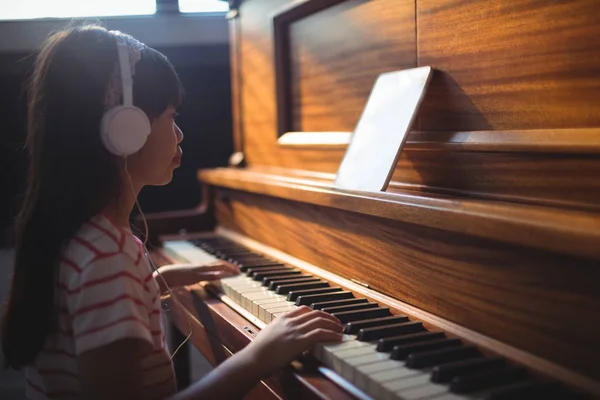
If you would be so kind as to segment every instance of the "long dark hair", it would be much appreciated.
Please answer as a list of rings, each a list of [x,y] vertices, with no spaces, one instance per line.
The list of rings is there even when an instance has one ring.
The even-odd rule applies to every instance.
[[[32,362],[43,347],[45,340],[56,332],[58,327],[58,313],[55,293],[61,252],[85,221],[102,211],[119,193],[120,184],[118,160],[105,149],[99,135],[100,122],[104,112],[104,99],[110,77],[117,65],[118,60],[115,37],[102,27],[88,25],[68,28],[54,34],[45,41],[38,55],[29,81],[28,94],[28,126],[27,141],[29,164],[27,188],[24,203],[15,223],[15,263],[10,296],[3,316],[2,333],[2,346],[6,365],[18,369]],[[150,48],[143,50],[141,59],[136,65],[134,80],[134,104],[142,109],[151,120],[166,110],[168,106],[178,107],[182,97],[181,84],[171,64],[162,54]]]

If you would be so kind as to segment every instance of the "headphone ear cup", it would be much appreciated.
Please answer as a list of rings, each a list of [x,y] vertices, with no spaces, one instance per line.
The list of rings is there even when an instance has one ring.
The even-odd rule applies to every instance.
[[[107,150],[116,155],[121,156],[127,156],[135,153],[143,147],[151,130],[151,125],[146,115],[141,109],[131,106],[117,106],[107,111],[103,117],[101,124],[101,138]]]

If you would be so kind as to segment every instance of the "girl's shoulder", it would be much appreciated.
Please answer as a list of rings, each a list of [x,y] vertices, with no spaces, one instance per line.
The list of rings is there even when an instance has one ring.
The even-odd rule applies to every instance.
[[[62,253],[61,262],[74,271],[80,273],[87,268],[104,260],[118,260],[122,267],[135,269],[141,262],[144,254],[142,242],[128,229],[117,225],[104,215],[102,214],[93,217],[83,225],[70,241]]]

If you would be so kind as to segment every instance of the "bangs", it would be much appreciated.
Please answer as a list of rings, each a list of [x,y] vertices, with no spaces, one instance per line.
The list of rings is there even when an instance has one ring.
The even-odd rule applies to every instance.
[[[142,52],[140,61],[136,64],[135,69],[133,92],[134,104],[145,112],[148,116],[150,120],[160,115],[169,107],[177,108],[181,105],[184,95],[183,88],[177,74],[172,65],[164,55],[157,51],[151,48],[145,48]]]

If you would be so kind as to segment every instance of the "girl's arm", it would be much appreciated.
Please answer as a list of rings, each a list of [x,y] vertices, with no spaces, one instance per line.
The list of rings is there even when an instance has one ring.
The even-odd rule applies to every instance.
[[[77,357],[83,398],[94,400],[109,399],[114,400],[142,398],[142,382],[141,359],[151,349],[149,344],[141,339],[129,338],[120,340],[88,351]]]
[[[174,264],[162,266],[153,272],[153,276],[160,288],[161,293],[166,293],[168,290],[167,285],[170,289],[188,285],[192,285],[202,281],[212,281],[239,274],[239,270],[236,266],[223,261],[218,261],[206,265],[190,264]]]
[[[174,396],[171,400],[212,399],[236,399],[240,398],[262,379],[267,377],[277,370],[286,366],[299,355],[315,343],[339,341],[342,336],[342,326],[336,318],[326,313],[319,311],[314,311],[307,307],[303,306],[276,319],[263,329],[254,341],[244,349],[228,359],[212,371],[205,378]]]

